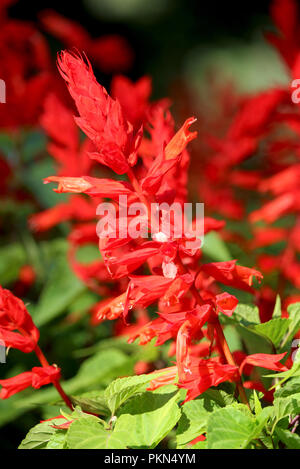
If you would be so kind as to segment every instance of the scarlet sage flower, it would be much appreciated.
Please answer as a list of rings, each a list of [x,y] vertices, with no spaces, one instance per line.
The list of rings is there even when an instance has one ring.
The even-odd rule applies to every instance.
[[[121,318],[126,322],[134,308],[145,308],[158,301],[158,317],[134,330],[129,339],[130,343],[138,337],[143,345],[156,337],[156,346],[173,340],[173,349],[176,354],[176,370],[171,370],[172,380],[175,372],[179,374],[179,385],[188,389],[187,400],[224,381],[237,381],[241,399],[247,402],[240,380],[240,375],[228,348],[218,317],[219,312],[231,316],[237,304],[237,298],[227,293],[220,293],[216,285],[216,281],[252,292],[252,277],[260,279],[263,275],[256,270],[236,265],[236,261],[201,265],[199,271],[200,244],[193,248],[187,246],[193,233],[186,234],[179,239],[175,239],[175,221],[170,221],[171,230],[168,236],[158,230],[151,241],[104,237],[100,241],[100,247],[106,268],[113,279],[130,279],[126,291],[101,301],[92,311],[92,321],[95,325],[106,319],[111,320]],[[49,177],[46,182],[58,182],[58,192],[84,193],[92,196],[116,198],[120,194],[129,195],[131,200],[137,200],[148,206],[152,202],[185,202],[189,155],[186,147],[198,134],[189,127],[196,121],[194,117],[187,119],[177,133],[166,101],[149,105],[144,92],[140,109],[132,109],[134,100],[119,93],[121,103],[111,98],[95,78],[90,63],[78,56],[63,52],[58,60],[61,73],[66,82],[79,112],[76,122],[96,146],[96,151],[89,156],[120,174],[127,173],[130,184],[118,181],[98,179],[89,176],[73,177]],[[268,121],[277,97],[277,93],[261,98],[262,114],[259,118],[253,114],[252,124],[247,121],[239,128],[237,124],[232,135],[250,143],[261,133],[264,120]],[[69,238],[74,250],[89,238],[93,223],[76,228]],[[212,229],[220,229],[224,224],[209,217],[204,224],[206,233]],[[151,275],[128,275],[142,268],[145,263]],[[143,121],[148,133],[147,138],[138,126],[137,121]],[[150,226],[149,214],[142,217],[148,230]],[[210,358],[213,349],[219,351],[220,357]],[[138,154],[141,158],[141,164],[134,168]],[[248,114],[254,113],[251,106]],[[199,358],[207,354],[208,359]],[[193,343],[204,339],[203,343]],[[135,95],[131,98],[137,98],[139,91]]]
[[[51,176],[44,179],[44,183],[57,182],[59,187],[53,191],[60,193],[66,192],[69,193],[84,193],[92,196],[101,197],[117,198],[121,195],[131,195],[132,192],[130,184],[126,182],[107,179],[100,179],[87,176],[79,177],[61,177]]]
[[[6,347],[11,347],[16,348],[26,353],[33,351],[37,344],[39,337],[39,332],[32,320],[23,302],[9,291],[4,289],[0,285],[0,337],[6,345]]]
[[[184,402],[186,402],[194,399],[212,386],[217,386],[221,383],[226,381],[233,382],[237,381],[239,378],[238,369],[236,366],[225,364],[221,364],[211,359],[203,360],[205,359],[195,359],[190,366],[185,372],[184,377],[179,381],[178,386],[187,390],[187,395]]]
[[[289,369],[284,365],[280,361],[285,357],[286,353],[274,355],[259,353],[257,354],[250,355],[245,358],[240,366],[240,373],[242,373],[245,366],[251,364],[251,365],[282,372],[282,371],[286,371]]]
[[[253,285],[253,278],[257,278],[255,279],[260,280],[264,277],[260,272],[254,269],[237,265],[236,264],[236,260],[231,261],[214,263],[206,264],[201,266],[200,271],[201,271],[212,277],[217,281],[222,283],[226,285],[230,285],[236,288],[247,291],[253,292],[252,283]]]
[[[53,384],[69,408],[72,409],[72,404],[70,400],[63,390],[59,382],[60,376],[60,369],[55,365],[50,366],[40,347],[38,346],[39,332],[32,320],[23,302],[9,291],[4,289],[0,285],[0,338],[4,343],[7,348],[11,347],[16,348],[26,353],[34,351],[42,367],[35,367],[29,372],[25,372],[11,378],[0,380],[0,384],[2,387],[0,394],[0,398],[5,399],[31,386],[37,390],[43,385],[53,383]]]
[[[22,373],[14,377],[2,380],[0,380],[0,384],[2,387],[0,394],[0,399],[6,399],[19,392],[31,386],[36,389],[38,389],[42,386],[57,381],[60,377],[60,369],[53,365],[54,366],[40,367],[36,367],[32,368],[32,371]]]
[[[142,179],[141,184],[142,189],[151,194],[155,193],[161,185],[164,175],[176,166],[179,162],[182,153],[190,141],[197,137],[197,132],[190,132],[189,127],[197,120],[193,117],[188,119],[168,143],[164,150],[159,153],[148,170],[147,175]]]
[[[154,371],[156,372],[150,373],[153,375],[153,379],[150,383],[150,384],[147,388],[147,390],[152,391],[166,385],[175,383],[178,373],[177,366],[173,366],[171,367]],[[162,375],[155,378],[155,375],[160,374]]]
[[[254,381],[250,380],[248,381],[244,381],[244,383],[243,384],[246,389],[252,389],[257,391],[263,393],[263,397],[265,401],[270,403],[272,404],[274,399],[274,395],[275,389],[269,390],[271,391],[266,390],[262,383],[258,381]]]
[[[137,151],[141,141],[142,135],[142,127],[135,133],[132,126],[126,119],[123,113],[120,103],[109,96],[107,92],[96,80],[90,63],[77,56],[64,51],[58,58],[59,69],[68,86],[69,91],[75,102],[80,116],[75,118],[78,125],[94,143],[97,151],[92,153],[91,157],[99,162],[108,166],[118,174],[123,174],[127,172],[131,166],[135,165],[137,158]]]

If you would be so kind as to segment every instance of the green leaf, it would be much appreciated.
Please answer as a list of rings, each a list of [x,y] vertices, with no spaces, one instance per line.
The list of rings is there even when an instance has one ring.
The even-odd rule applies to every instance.
[[[208,397],[208,398],[213,400],[219,407],[225,407],[226,405],[230,405],[236,402],[236,401],[232,394],[227,392],[226,391],[221,389],[210,388],[200,396],[204,398]]]
[[[207,435],[207,449],[245,449],[253,439],[257,437],[258,429],[254,418],[248,413],[234,406],[228,406],[228,407],[220,409],[211,414],[208,420]]]
[[[253,393],[254,399],[254,408],[256,416],[260,415],[262,411],[262,407],[257,395],[256,391],[254,389]]]
[[[253,327],[255,331],[262,335],[266,337],[274,344],[275,348],[279,347],[280,343],[285,335],[288,329],[290,324],[290,320],[286,318],[277,318],[261,324],[258,324]]]
[[[52,438],[58,430],[52,427],[55,425],[59,425],[62,423],[61,419],[55,419],[50,421],[37,424],[37,425],[30,429],[24,440],[23,440],[19,446],[19,449],[45,449]]]
[[[133,395],[145,390],[145,385],[155,378],[153,375],[141,375],[137,376],[132,376],[123,378],[119,378],[112,382],[104,392],[104,397],[106,400],[108,406],[111,411],[112,415],[115,415],[116,410],[126,401],[133,396]],[[164,373],[156,374],[156,378],[157,377]]]
[[[272,316],[272,319],[279,318],[281,318],[281,301],[279,293],[278,295],[277,293],[276,300]]]
[[[276,384],[276,386],[281,385],[289,379],[293,377],[295,377],[300,376],[300,349],[299,347],[294,358],[293,367],[288,370],[280,373],[274,374],[270,374],[266,375],[266,377],[277,378],[282,378],[282,380]]]
[[[21,150],[22,152],[22,156],[25,161],[29,161],[32,160],[42,152],[45,150],[46,144],[46,138],[45,134],[39,131],[30,131],[25,137],[23,143],[22,141],[22,146]]]
[[[19,276],[20,269],[26,262],[26,253],[22,245],[17,243],[13,243],[11,244],[0,248],[0,285],[7,285],[12,282],[16,280]]]
[[[176,435],[177,445],[178,448],[183,448],[186,444],[194,439],[206,431],[208,418],[211,413],[220,407],[216,402],[211,399],[204,397],[196,400],[186,402],[182,407],[182,414],[178,424]]]
[[[113,431],[105,430],[103,426],[94,419],[90,418],[83,418],[85,419],[80,419],[72,423],[67,434],[67,444],[70,449],[125,449],[126,447],[125,443],[128,432],[128,429],[121,431]]]
[[[33,319],[37,326],[40,327],[48,322],[52,320],[65,310],[68,306],[78,295],[84,291],[85,287],[83,283],[75,276],[71,270],[65,257],[63,256],[58,259],[56,264],[49,276],[48,280],[41,294]]]
[[[240,335],[245,344],[248,354],[261,353],[274,353],[274,347],[271,341],[268,337],[263,335],[259,333],[250,326],[247,327],[238,322],[233,318],[226,317],[224,320],[228,324],[234,324],[237,331]]]
[[[300,438],[297,434],[293,433],[292,433],[288,430],[282,429],[278,427],[277,427],[275,431],[275,432],[280,440],[285,444],[288,449],[300,449]]]
[[[284,386],[276,389],[274,396],[276,398],[283,398],[288,397],[299,392],[300,386],[300,377],[294,377],[296,378],[291,378]]]
[[[240,303],[242,304],[238,304],[233,314],[232,319],[236,320],[239,323],[245,326],[251,325],[255,325],[260,323],[259,312],[258,307],[253,305]]]
[[[62,430],[57,430],[50,438],[46,446],[46,449],[67,449],[66,437],[67,435],[66,431]]]
[[[210,258],[215,261],[228,261],[232,259],[232,257],[225,243],[217,232],[212,231],[205,235],[204,242],[202,249],[203,253]]]
[[[110,414],[109,408],[107,406],[106,400],[104,397],[104,391],[95,390],[93,391],[87,392],[79,396],[70,396],[71,401],[75,405],[79,405],[84,412],[88,412],[95,413],[99,415],[103,415],[108,417]]]
[[[287,397],[282,398],[284,397],[275,398],[273,403],[275,418],[275,424],[281,420],[282,419],[290,415],[295,415],[299,413],[300,413],[300,391],[299,393],[291,395]]]
[[[297,303],[294,303],[289,305],[287,309],[289,316],[290,324],[287,336],[285,340],[286,344],[290,339],[291,341],[300,328],[300,302]]]
[[[126,433],[126,445],[131,448],[135,449],[144,448],[155,448],[162,439],[173,429],[180,417],[181,413],[177,404],[178,392],[167,393],[163,388],[153,392],[148,392],[132,397],[124,406],[120,408],[119,415],[116,422],[114,431]]]

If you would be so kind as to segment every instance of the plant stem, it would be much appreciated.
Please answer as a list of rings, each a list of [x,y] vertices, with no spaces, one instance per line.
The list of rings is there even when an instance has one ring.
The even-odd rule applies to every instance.
[[[64,401],[71,411],[73,411],[73,407],[72,403],[70,399],[64,391],[58,379],[57,381],[53,381],[53,384],[56,389]],[[45,356],[39,346],[37,345],[34,350],[38,359],[43,367],[45,367],[49,366],[49,364]]]
[[[215,329],[219,339],[220,344],[223,350],[225,356],[228,363],[229,364],[233,366],[237,366],[229,348],[228,344],[224,335],[224,333],[221,325],[219,321],[219,319],[217,319],[215,325]],[[239,376],[239,380],[237,383],[237,385],[239,393],[242,403],[244,403],[251,411],[250,407],[245,391],[242,384],[241,376]]]

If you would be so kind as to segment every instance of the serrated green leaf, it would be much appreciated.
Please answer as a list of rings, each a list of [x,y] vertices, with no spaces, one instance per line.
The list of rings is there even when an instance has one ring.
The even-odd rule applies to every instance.
[[[68,447],[71,449],[125,449],[126,447],[125,443],[128,430],[123,432],[121,431],[111,431],[107,430],[99,423],[94,419],[86,418],[84,419],[80,419],[72,423],[68,431],[66,439]]]
[[[66,431],[62,430],[58,430],[52,435],[51,435],[50,439],[47,444],[46,447],[46,449],[65,449],[67,448],[66,439],[66,435],[67,435]]]
[[[19,444],[19,449],[45,449],[53,436],[58,430],[52,427],[53,425],[57,425],[61,424],[61,419],[54,419],[48,422],[40,423],[30,429],[24,440]]]
[[[283,398],[299,393],[300,387],[300,377],[294,377],[296,378],[291,378],[285,385],[281,387],[276,389],[274,396],[276,398]]]
[[[194,439],[206,431],[207,423],[209,416],[212,412],[221,407],[215,401],[206,397],[186,402],[182,407],[182,414],[179,421],[178,426],[176,433],[177,448],[183,448],[186,444]]]
[[[274,430],[280,440],[285,444],[288,449],[300,449],[300,438],[298,434],[292,433],[288,430],[282,429],[278,427]]]
[[[279,347],[280,343],[285,335],[290,325],[290,320],[286,318],[277,318],[269,320],[270,321],[253,326],[253,329],[260,334],[266,337],[274,344],[275,348]]]
[[[238,304],[233,314],[232,319],[236,320],[240,323],[246,326],[250,325],[251,324],[255,325],[260,323],[259,312],[258,307],[254,305],[246,304],[240,303],[242,304]]]
[[[257,425],[253,417],[235,406],[226,406],[228,407],[217,410],[212,414],[210,416],[208,420],[207,435],[207,449],[243,449],[247,447],[252,440],[258,436],[259,432]]]
[[[155,448],[158,444],[174,427],[180,418],[181,412],[176,402],[178,397],[178,392],[167,393],[160,389],[153,392],[146,392],[133,397],[119,410],[119,415],[116,422],[114,431],[127,433],[126,442],[127,446],[134,449],[145,448]]]
[[[142,391],[145,391],[145,385],[155,378],[153,375],[140,375],[138,376],[132,376],[123,378],[119,378],[112,382],[107,388],[104,393],[104,397],[107,403],[107,405],[111,411],[112,415],[115,415],[116,410],[124,403],[135,394]],[[160,374],[156,374],[156,377],[160,376]]]
[[[289,316],[290,324],[287,336],[284,341],[283,345],[287,344],[289,340],[292,340],[296,333],[299,331],[300,327],[300,302],[296,303],[294,303],[289,305],[287,309],[288,311]]]
[[[295,415],[299,413],[300,413],[300,391],[299,393],[291,395],[287,397],[283,397],[275,398],[273,403],[275,418],[276,418],[276,422],[278,422],[282,419],[290,415]]]
[[[70,396],[71,401],[75,405],[79,405],[84,412],[88,412],[95,413],[99,415],[103,415],[108,417],[110,415],[110,411],[107,405],[106,400],[104,397],[104,391],[93,390],[93,391],[87,392],[79,396]]]

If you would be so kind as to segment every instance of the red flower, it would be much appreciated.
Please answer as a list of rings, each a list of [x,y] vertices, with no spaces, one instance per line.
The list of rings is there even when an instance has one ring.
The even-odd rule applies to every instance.
[[[206,264],[201,266],[200,271],[204,272],[208,275],[212,277],[217,281],[222,283],[239,289],[248,291],[253,292],[252,284],[253,280],[253,277],[259,280],[263,278],[263,275],[258,271],[254,269],[237,265],[236,264],[236,259],[231,261]]]
[[[33,351],[37,344],[39,337],[39,332],[32,320],[23,302],[9,291],[4,289],[0,285],[0,337],[4,342],[7,347],[12,347],[20,350],[26,353]]]
[[[204,392],[212,386],[216,386],[225,381],[233,382],[239,380],[238,368],[234,366],[225,364],[221,364],[212,359],[202,360],[204,359],[194,359],[189,368],[185,370],[185,375],[179,382],[178,386],[188,390],[185,402],[192,400]]]
[[[51,176],[44,179],[44,183],[57,182],[59,187],[53,191],[60,193],[64,192],[71,193],[84,193],[92,196],[101,197],[117,198],[121,195],[128,195],[132,194],[130,183],[108,179],[100,179],[87,176],[79,177],[65,177]]]
[[[271,390],[272,391],[267,391],[261,382],[257,381],[245,381],[243,384],[243,386],[247,389],[252,389],[263,393],[264,395],[263,397],[265,401],[270,403],[272,404],[274,399],[274,395],[275,389]]]
[[[0,394],[0,399],[5,399],[31,386],[36,389],[38,389],[42,386],[59,380],[60,376],[60,369],[53,365],[54,366],[40,367],[35,367],[29,372],[25,372],[11,378],[0,380],[0,384],[2,387]]]
[[[155,372],[151,373],[154,377],[147,389],[147,390],[152,391],[166,385],[170,384],[174,384],[175,381],[178,373],[177,366],[172,366],[172,367],[156,370]],[[164,373],[156,378],[155,379],[155,375],[160,373]]]
[[[117,100],[113,100],[106,91],[96,80],[90,63],[77,56],[64,51],[58,58],[59,69],[68,86],[69,91],[75,102],[80,116],[75,118],[78,125],[94,143],[97,151],[91,154],[91,157],[99,162],[108,166],[118,174],[123,174],[128,172],[129,168],[135,164],[137,159],[137,150],[141,140],[142,134],[142,129],[135,133],[132,126],[125,118],[120,104]]]
[[[285,353],[274,355],[259,353],[247,356],[243,361],[240,367],[240,374],[242,374],[245,365],[249,365],[257,366],[268,369],[281,372],[289,369],[284,365],[279,362],[285,357],[286,353]]]

